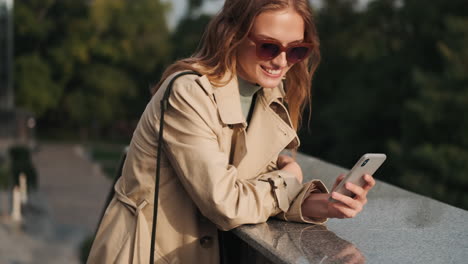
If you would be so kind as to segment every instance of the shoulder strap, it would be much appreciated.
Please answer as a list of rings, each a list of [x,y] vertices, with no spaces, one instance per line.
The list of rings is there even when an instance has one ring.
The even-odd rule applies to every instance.
[[[149,263],[154,264],[154,256],[156,233],[157,216],[158,206],[159,187],[160,171],[160,163],[162,151],[163,139],[164,118],[165,112],[168,106],[168,102],[172,89],[173,84],[176,79],[184,75],[192,74],[196,75],[201,76],[201,74],[197,72],[193,71],[187,71],[176,74],[169,83],[160,104],[161,105],[160,124],[158,142],[157,156],[156,167],[156,174],[155,183],[154,200],[153,206],[154,210],[153,212],[152,231],[151,238],[150,255],[150,259]]]

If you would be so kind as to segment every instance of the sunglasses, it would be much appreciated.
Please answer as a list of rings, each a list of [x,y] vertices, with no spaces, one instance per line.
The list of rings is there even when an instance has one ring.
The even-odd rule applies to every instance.
[[[259,59],[266,60],[270,60],[278,56],[282,51],[286,52],[286,58],[289,63],[293,64],[301,61],[305,59],[311,53],[313,46],[311,43],[299,43],[291,44],[285,47],[280,42],[276,40],[264,39],[260,39],[255,37],[251,34],[247,37],[256,44],[256,54]]]

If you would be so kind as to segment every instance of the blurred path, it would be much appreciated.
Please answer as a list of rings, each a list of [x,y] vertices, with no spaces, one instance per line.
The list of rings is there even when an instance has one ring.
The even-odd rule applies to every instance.
[[[51,209],[52,216],[57,224],[82,229],[89,233],[94,232],[96,227],[110,187],[111,181],[103,175],[97,167],[86,156],[82,147],[74,144],[50,143],[45,143],[40,145],[40,150],[33,155],[33,160],[39,175],[39,185],[40,191],[45,197]]]
[[[29,202],[23,209],[23,221],[20,223],[12,221],[10,218],[4,216],[0,221],[0,264],[61,264],[65,263],[70,264],[80,264],[78,248],[87,234],[77,229],[61,227],[54,222],[49,213],[50,209],[42,194],[38,192],[29,193]]]
[[[10,218],[3,216],[0,220],[0,264],[60,264],[64,263],[71,264],[79,264],[80,248],[84,239],[93,234],[98,223],[111,183],[86,156],[84,150],[78,145],[70,144],[42,143],[38,152],[33,152],[33,163],[38,171],[39,191],[30,193],[28,203],[23,209],[23,221],[19,223],[12,222]]]

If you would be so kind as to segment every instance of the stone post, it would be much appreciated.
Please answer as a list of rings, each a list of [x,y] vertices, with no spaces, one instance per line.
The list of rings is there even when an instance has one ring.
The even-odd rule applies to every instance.
[[[27,179],[25,174],[23,173],[21,173],[19,177],[19,187],[21,195],[21,203],[22,205],[26,204],[28,199],[27,188]]]
[[[11,216],[12,220],[16,222],[20,222],[22,220],[21,209],[21,197],[20,188],[17,186],[16,185],[13,189],[12,198],[12,211]]]

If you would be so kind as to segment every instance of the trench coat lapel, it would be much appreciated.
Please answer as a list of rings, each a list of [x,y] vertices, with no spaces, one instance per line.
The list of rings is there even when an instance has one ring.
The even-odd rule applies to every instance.
[[[234,142],[231,160],[233,165],[237,167],[239,178],[251,178],[257,176],[264,167],[280,152],[288,146],[293,147],[298,145],[299,141],[296,133],[291,126],[289,118],[287,114],[282,116],[287,116],[287,120],[282,119],[270,106],[274,103],[278,111],[287,111],[281,101],[284,96],[284,92],[282,86],[272,89],[263,89],[259,92],[250,124],[247,132],[247,125],[241,109],[239,90],[237,77],[233,75],[233,78],[225,85],[219,87],[213,86],[213,93],[218,109],[221,121],[225,124],[234,128]],[[200,84],[208,84],[207,80],[201,80]]]
[[[239,90],[237,78],[235,75],[226,85],[218,87],[215,86],[213,92],[221,121],[233,129],[233,139],[231,145],[232,150],[230,160],[233,165],[237,167],[240,162],[247,154],[246,131],[247,124],[241,108]],[[226,82],[228,75],[226,74],[222,81]]]
[[[278,111],[287,111],[279,100],[282,96],[278,87],[273,89],[268,89],[264,88],[257,97],[257,99],[252,117],[246,135],[246,146],[247,152],[245,156],[237,166],[240,177],[256,176],[283,150],[287,147],[294,147],[298,145],[299,141],[296,133],[290,125],[290,119],[283,120],[277,112]],[[271,107],[275,104],[276,111]],[[289,116],[284,112],[285,116]]]
[[[215,87],[213,92],[216,102],[218,109],[219,114],[221,119],[224,124],[230,125],[239,124],[243,127],[246,127],[245,117],[243,115],[240,102],[240,97],[238,85],[237,77],[234,76],[227,84],[221,87]]]

